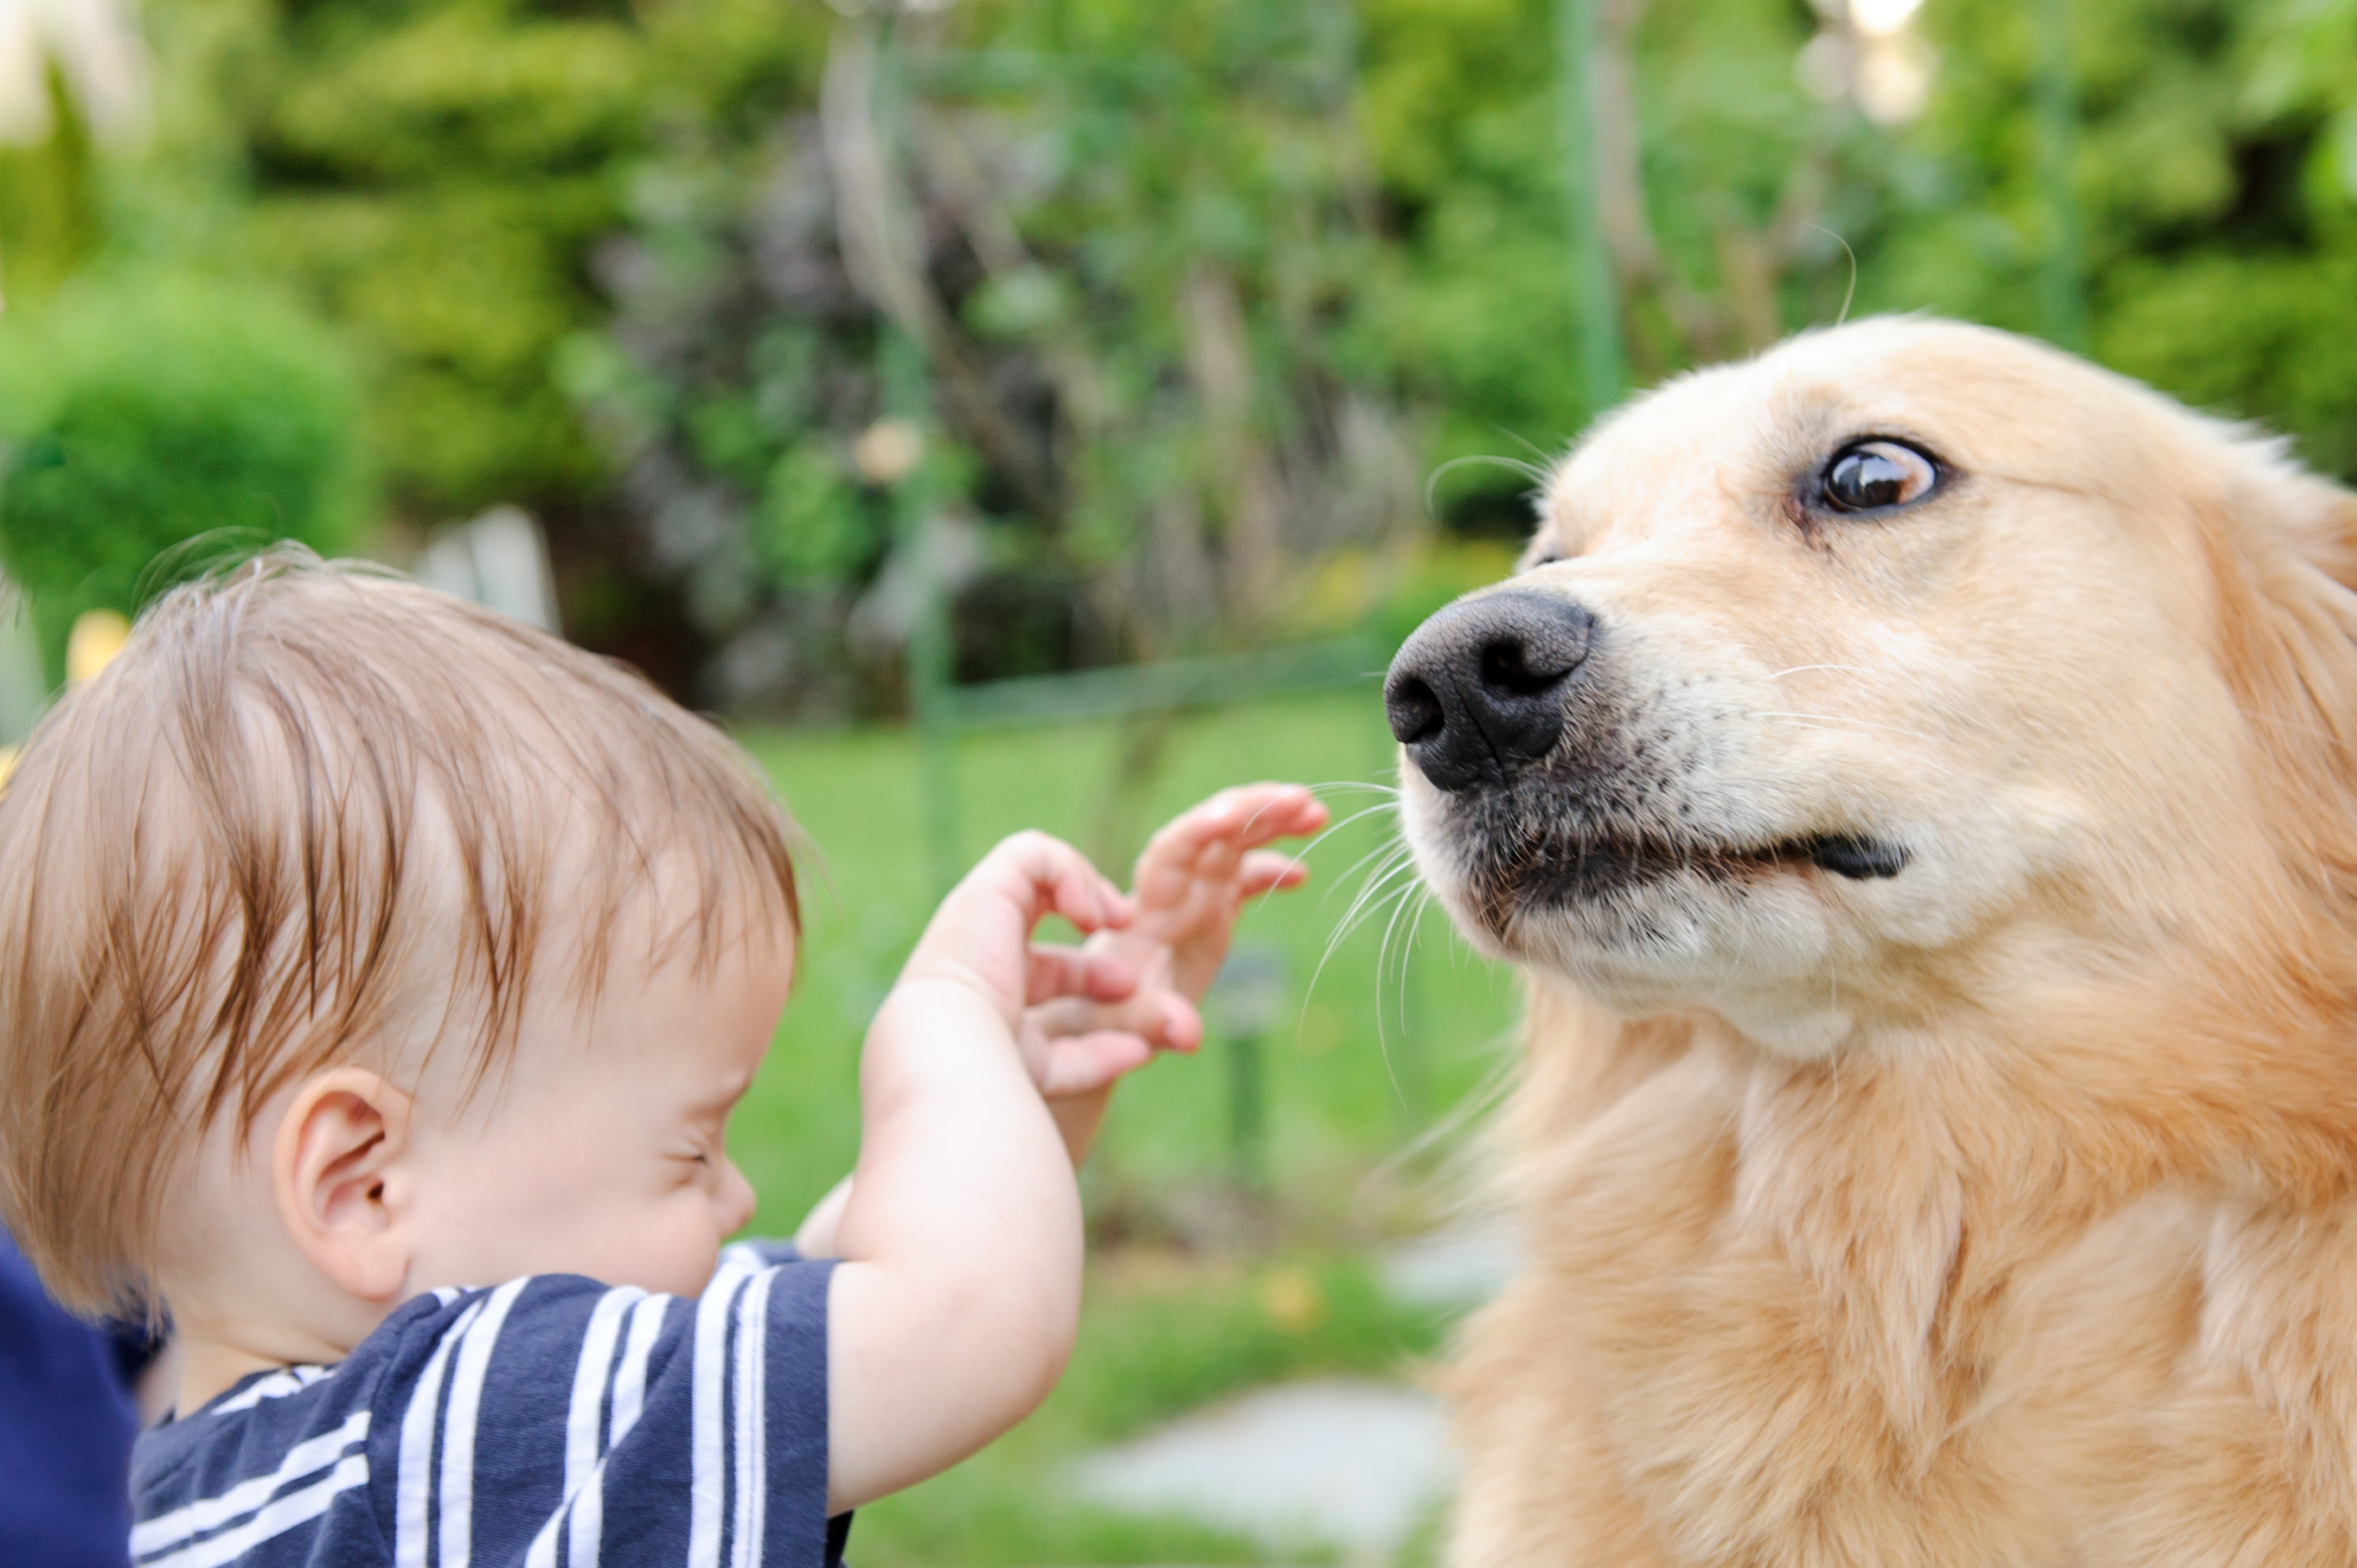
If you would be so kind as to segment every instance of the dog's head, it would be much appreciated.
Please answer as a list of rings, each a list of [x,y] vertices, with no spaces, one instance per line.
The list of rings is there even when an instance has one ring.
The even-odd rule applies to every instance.
[[[2245,939],[2271,907],[2345,897],[2357,732],[2357,671],[2345,566],[2357,504],[2262,442],[2060,352],[1987,329],[1915,318],[1874,320],[1796,338],[1754,360],[1678,380],[1605,421],[1554,474],[1519,575],[1436,614],[1397,655],[1384,696],[1403,752],[1403,820],[1423,872],[1477,944],[1577,983],[1626,1014],[1708,1009],[1772,1050],[1816,1056],[1857,1033],[2034,993],[2045,975],[2146,986],[2168,964]]]

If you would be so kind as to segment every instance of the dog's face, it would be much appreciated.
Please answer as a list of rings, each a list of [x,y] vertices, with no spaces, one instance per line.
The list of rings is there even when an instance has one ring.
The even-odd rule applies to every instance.
[[[1399,653],[1386,686],[1387,711],[1403,746],[1403,818],[1422,870],[1470,937],[1494,953],[1565,976],[1630,1014],[1708,1008],[1772,1050],[1822,1055],[1859,1031],[1987,1000],[2099,945],[2123,976],[2177,924],[2203,920],[2224,868],[2271,854],[2250,819],[2251,725],[2229,671],[2219,567],[2249,547],[2221,533],[2220,498],[2268,460],[2256,446],[2131,384],[2050,350],[1988,330],[1921,320],[1878,320],[1793,340],[1756,360],[1674,381],[1603,424],[1554,475],[1519,575],[1440,611]]]

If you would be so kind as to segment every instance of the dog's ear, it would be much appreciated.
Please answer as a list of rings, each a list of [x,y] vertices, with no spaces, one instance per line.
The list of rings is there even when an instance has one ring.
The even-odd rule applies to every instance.
[[[2335,767],[2357,781],[2357,494],[2300,467],[2280,442],[2245,441],[2231,451],[2226,467],[2185,491],[2200,517],[2209,574],[2219,597],[2220,668],[2244,703],[2261,713],[2286,714],[2309,708],[2317,733],[2332,735]]]
[[[2300,555],[2344,587],[2357,591],[2357,493],[2301,470],[2270,475],[2269,510]]]

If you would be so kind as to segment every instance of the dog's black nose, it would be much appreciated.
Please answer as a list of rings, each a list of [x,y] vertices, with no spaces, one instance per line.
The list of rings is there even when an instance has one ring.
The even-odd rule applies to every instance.
[[[1551,594],[1510,589],[1450,606],[1427,619],[1398,652],[1386,677],[1385,703],[1391,728],[1431,781],[1445,790],[1460,791],[1480,783],[1497,784],[1552,749],[1563,730],[1563,694],[1588,656],[1595,618],[1580,606]]]

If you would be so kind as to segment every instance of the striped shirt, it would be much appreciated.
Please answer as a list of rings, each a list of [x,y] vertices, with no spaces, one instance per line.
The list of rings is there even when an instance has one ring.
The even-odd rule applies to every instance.
[[[843,1521],[827,1520],[826,1294],[831,1262],[802,1262],[785,1246],[731,1246],[705,1293],[692,1301],[565,1275],[531,1276],[485,1290],[440,1290],[405,1303],[342,1362],[255,1374],[191,1414],[141,1436],[134,1456],[132,1557],[136,1568],[813,1568],[839,1563]]]

